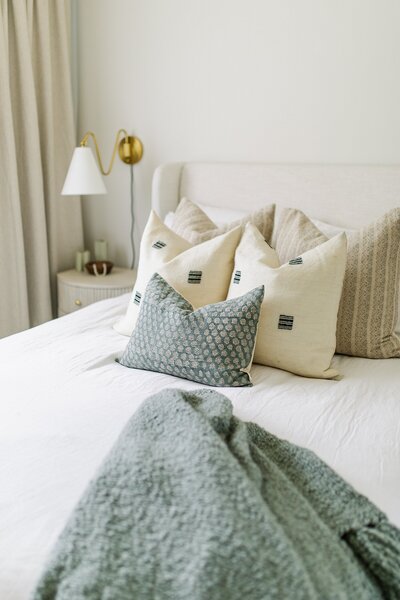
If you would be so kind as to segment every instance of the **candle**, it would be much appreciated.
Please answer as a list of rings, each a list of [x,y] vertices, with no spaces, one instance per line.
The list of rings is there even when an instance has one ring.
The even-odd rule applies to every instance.
[[[103,261],[107,260],[107,241],[103,240],[96,240],[94,244],[95,250],[95,260],[98,261]]]
[[[83,252],[81,251],[77,251],[75,257],[75,267],[76,271],[81,272],[83,271],[84,264],[83,259]]]
[[[89,250],[85,250],[83,253],[83,265],[86,265],[89,261],[90,263],[90,252]]]

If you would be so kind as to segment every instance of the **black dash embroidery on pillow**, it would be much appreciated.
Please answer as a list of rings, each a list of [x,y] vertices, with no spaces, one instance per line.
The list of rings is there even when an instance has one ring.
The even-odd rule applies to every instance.
[[[299,257],[289,260],[289,265],[296,265],[303,264],[303,260],[302,257]]]
[[[291,330],[293,329],[293,324],[294,318],[293,316],[285,315],[279,315],[278,329]]]
[[[241,276],[241,272],[240,270],[236,270],[234,276],[233,283],[235,284],[239,284],[240,282]]]
[[[137,305],[139,305],[141,300],[141,293],[137,291],[135,294],[134,299],[134,303]]]
[[[201,282],[202,275],[202,271],[189,271],[188,279],[188,283],[195,284],[200,284]]]
[[[166,246],[166,243],[162,241],[158,240],[151,246],[156,249],[160,249]]]

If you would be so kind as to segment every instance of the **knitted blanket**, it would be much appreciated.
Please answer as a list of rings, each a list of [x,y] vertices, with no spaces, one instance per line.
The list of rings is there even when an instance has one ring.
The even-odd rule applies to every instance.
[[[375,506],[355,491],[311,452],[279,439],[254,424],[241,422],[232,415],[232,405],[226,397],[209,389],[190,392],[170,389],[149,398],[130,420],[73,513],[54,550],[33,596],[34,600],[250,600],[283,600],[400,598],[400,533]]]

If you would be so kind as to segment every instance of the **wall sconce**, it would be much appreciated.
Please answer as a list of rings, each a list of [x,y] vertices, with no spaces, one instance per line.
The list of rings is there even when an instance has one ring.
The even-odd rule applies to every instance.
[[[118,149],[120,158],[123,162],[129,165],[133,165],[141,160],[143,153],[143,147],[141,142],[138,138],[128,135],[125,129],[120,129],[117,133],[113,151],[109,166],[107,170],[104,169],[96,137],[94,133],[89,130],[82,139],[79,147],[75,148],[67,174],[61,194],[64,195],[94,195],[107,193],[101,174],[105,176],[109,175],[112,170],[117,150]],[[92,151],[87,145],[90,137],[93,139],[98,165],[97,165]],[[125,136],[120,140],[121,134]]]
[[[117,133],[113,151],[108,169],[104,169],[96,137],[94,133],[89,130],[82,139],[79,147],[75,148],[67,174],[61,194],[64,195],[95,195],[108,193],[101,175],[108,176],[112,170],[117,150],[118,148],[120,159],[131,167],[130,200],[131,225],[130,232],[130,236],[132,256],[131,268],[134,269],[135,259],[134,232],[134,192],[133,165],[141,160],[143,153],[143,147],[141,142],[138,138],[128,135],[125,129],[120,129]],[[87,146],[89,138],[93,138],[98,165],[91,149]],[[120,140],[121,134],[125,136]]]

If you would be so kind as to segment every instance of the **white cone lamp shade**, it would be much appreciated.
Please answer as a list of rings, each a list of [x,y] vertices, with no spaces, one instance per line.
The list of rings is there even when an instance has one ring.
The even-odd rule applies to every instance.
[[[98,195],[107,193],[101,174],[97,165],[91,148],[84,146],[75,148],[69,168],[61,194],[64,195]]]

